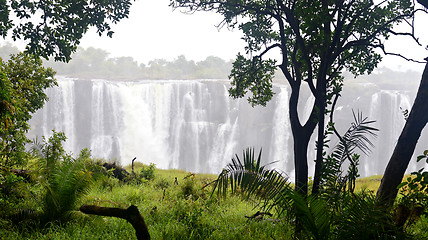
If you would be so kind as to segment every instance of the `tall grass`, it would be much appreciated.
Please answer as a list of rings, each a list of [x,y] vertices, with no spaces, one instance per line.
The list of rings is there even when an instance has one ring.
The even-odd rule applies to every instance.
[[[218,198],[216,194],[212,195],[212,187],[205,184],[215,179],[216,175],[192,174],[179,170],[166,170],[154,169],[155,179],[137,184],[131,181],[122,182],[110,177],[101,178],[92,182],[84,195],[78,194],[74,206],[66,207],[72,210],[82,204],[92,204],[100,206],[125,208],[132,204],[136,205],[144,217],[153,239],[293,239],[295,233],[292,223],[274,212],[272,217],[268,217],[263,220],[251,220],[245,217],[253,215],[259,210],[256,199],[239,195],[231,195],[229,191],[224,198]],[[307,218],[313,229],[307,229],[301,239],[361,239],[365,237],[377,236],[375,230],[378,229],[376,223],[383,220],[375,204],[367,204],[367,202],[373,202],[369,194],[362,194],[359,200],[354,197],[337,204],[338,211],[334,214],[330,211],[331,203],[322,199],[316,201],[302,200],[304,210],[315,218]],[[20,227],[0,217],[0,239],[135,239],[135,231],[129,223],[124,220],[110,217],[88,216],[84,218],[69,218],[65,221],[58,220],[58,224],[49,224],[43,228],[27,225]],[[425,218],[419,223],[408,230],[417,239],[421,239],[428,234],[424,229],[428,223]],[[55,181],[62,179],[71,179],[72,168],[59,174],[50,175],[58,177]],[[52,192],[67,192],[54,184],[52,189],[58,189]],[[364,185],[366,179],[358,179],[356,189],[360,187],[359,182]],[[67,211],[56,211],[54,219]],[[84,174],[87,166],[76,173]],[[78,159],[70,161],[76,164],[80,164]],[[68,169],[64,166],[59,165],[58,169]],[[317,216],[325,214],[324,220]],[[51,198],[58,199],[56,195],[52,194]],[[364,225],[364,232],[359,228]],[[78,178],[86,175],[75,175]],[[176,177],[178,184],[174,183]],[[140,168],[135,168],[136,173]]]

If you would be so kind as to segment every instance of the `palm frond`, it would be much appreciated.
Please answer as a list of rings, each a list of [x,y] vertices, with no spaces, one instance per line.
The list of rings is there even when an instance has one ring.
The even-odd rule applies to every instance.
[[[31,141],[31,145],[30,152],[37,157],[42,157],[43,144],[43,140],[41,141],[37,137]]]
[[[81,162],[71,161],[65,161],[60,164],[58,169],[49,175],[50,179],[43,184],[46,190],[44,201],[43,211],[46,216],[48,221],[55,220],[67,220],[70,212],[76,208],[77,200],[89,190],[89,185],[91,181],[91,174],[84,170],[83,164]]]
[[[213,193],[217,192],[218,195],[225,195],[230,185],[231,193],[236,193],[239,189],[246,197],[255,196],[264,202],[263,206],[269,209],[277,205],[289,200],[283,196],[284,192],[291,189],[288,179],[284,174],[274,169],[266,169],[266,165],[261,165],[261,157],[262,151],[261,149],[256,159],[254,149],[248,147],[243,153],[242,161],[238,155],[232,158],[232,162],[225,167],[216,180],[210,184],[214,184]]]
[[[367,155],[371,152],[371,150],[374,146],[369,137],[375,138],[377,135],[376,133],[379,129],[369,126],[376,121],[370,120],[366,117],[363,118],[361,111],[356,114],[353,110],[353,115],[354,121],[351,126],[341,138],[339,143],[334,149],[331,155],[335,158],[339,160],[343,161],[350,156],[355,149],[359,149],[363,153]]]
[[[376,137],[378,129],[371,126],[375,121],[368,120],[367,117],[363,117],[362,113],[352,111],[354,121],[344,135],[342,136],[338,133],[336,129],[332,126],[334,132],[340,140],[338,144],[333,149],[330,155],[326,156],[323,166],[322,180],[327,187],[325,190],[334,191],[339,195],[341,190],[345,190],[347,186],[350,192],[353,192],[355,187],[355,179],[359,176],[358,173],[359,155],[355,153],[355,150],[359,150],[364,154],[368,155],[374,146],[370,139]],[[349,161],[348,173],[343,177],[342,166],[346,159]]]

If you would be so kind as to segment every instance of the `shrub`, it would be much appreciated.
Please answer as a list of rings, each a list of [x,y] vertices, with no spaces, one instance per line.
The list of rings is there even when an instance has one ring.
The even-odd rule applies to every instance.
[[[33,152],[39,159],[39,182],[44,189],[43,204],[42,210],[44,223],[55,221],[59,221],[64,222],[69,220],[71,211],[75,209],[77,201],[81,196],[85,194],[88,189],[91,178],[90,172],[86,171],[84,166],[83,158],[74,159],[67,155],[63,149],[62,142],[66,140],[64,133],[58,133],[54,131],[52,136],[47,141],[44,137],[41,143],[36,143],[33,148]],[[85,153],[80,154],[85,156]]]
[[[154,173],[156,168],[154,167],[157,166],[153,163],[150,163],[149,166],[143,166],[140,172],[140,176],[145,179],[148,180],[153,180],[155,178],[155,174]]]
[[[195,185],[195,178],[194,174],[190,174],[186,176],[184,180],[184,183],[185,184],[181,185],[181,192],[184,197],[185,198],[192,197],[197,198],[197,191]]]
[[[428,201],[428,171],[422,168],[415,172],[412,172],[412,176],[410,176],[398,186],[401,190],[402,198],[398,202],[396,213],[396,218],[399,225],[404,228],[416,222],[416,220],[420,219],[421,215],[427,215]],[[422,155],[417,157],[417,162],[424,160],[428,163],[428,150],[425,150]]]
[[[156,188],[165,189],[169,187],[170,186],[170,182],[166,179],[164,178],[160,178],[160,179],[156,181],[154,185]]]

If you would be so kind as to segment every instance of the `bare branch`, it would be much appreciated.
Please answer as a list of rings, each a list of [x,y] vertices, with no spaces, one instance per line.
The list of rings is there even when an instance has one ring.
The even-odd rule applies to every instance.
[[[399,57],[411,62],[420,63],[427,63],[424,61],[414,60],[416,59],[406,57],[401,54],[391,52],[387,52],[384,47],[383,45],[382,47],[380,47],[382,51],[385,55],[390,55]]]
[[[343,46],[337,53],[337,54],[341,54],[339,53],[342,52],[355,46],[371,46],[370,42],[376,39],[377,37],[376,35],[380,33],[382,30],[391,31],[387,26],[392,23],[399,20],[399,19],[414,16],[414,15],[417,11],[421,11],[421,9],[417,9],[408,14],[400,15],[390,20],[381,26],[376,30],[367,36],[368,37],[358,39],[356,40],[350,41]],[[381,47],[376,45],[372,45],[372,47],[376,46]],[[344,42],[348,39],[344,38]],[[395,54],[391,54],[389,55],[393,55]]]
[[[268,47],[266,47],[266,48],[262,53],[257,56],[257,57],[261,58],[261,57],[272,49],[277,47],[281,48],[281,45],[278,43],[272,45]]]
[[[413,26],[412,29],[412,33],[406,32],[396,32],[390,29],[387,31],[394,35],[399,36],[408,36],[412,38],[419,46],[423,46],[422,45],[419,40],[419,39],[415,37],[413,30]]]

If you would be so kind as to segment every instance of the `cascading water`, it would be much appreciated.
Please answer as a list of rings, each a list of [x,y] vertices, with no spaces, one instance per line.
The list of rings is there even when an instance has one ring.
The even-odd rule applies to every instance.
[[[65,146],[66,149],[75,149],[75,123],[74,114],[72,114],[75,110],[74,98],[75,98],[74,82],[75,81],[71,80],[58,81],[58,87],[47,89],[47,94],[50,98],[55,99],[55,101],[60,104],[46,104],[43,109],[37,113],[38,117],[32,119],[30,123],[32,126],[36,125],[38,129],[37,130],[38,133],[37,136],[51,136],[54,129],[60,129],[60,131],[64,132],[69,139],[66,143]]]
[[[76,80],[59,78],[59,87],[48,89],[47,93],[50,99],[43,109],[37,112],[31,121],[32,129],[28,136],[51,136],[51,130],[64,131],[69,140],[65,143],[66,150],[76,154],[83,148],[90,148],[93,157],[119,161],[123,166],[129,164],[134,157],[145,164],[154,163],[160,168],[173,168],[196,172],[219,173],[235,154],[240,155],[246,147],[263,148],[263,163],[276,162],[271,166],[285,171],[293,178],[294,167],[292,148],[292,138],[288,113],[289,89],[284,85],[276,85],[273,91],[277,93],[266,107],[251,107],[245,99],[234,100],[229,97],[228,82],[211,80],[197,81],[131,81],[127,82],[98,80]],[[376,147],[370,156],[362,158],[360,172],[362,176],[382,174],[404,122],[400,107],[410,109],[411,98],[407,92],[381,90],[375,92],[363,102],[359,99],[350,104],[342,104],[337,109],[337,119],[344,119],[345,125],[352,121],[351,107],[371,106],[363,112],[376,121],[381,133],[375,142]],[[309,109],[314,100],[302,101],[301,111]],[[309,157],[310,174],[313,173],[313,160]],[[315,148],[310,144],[311,157]]]
[[[229,162],[232,156],[249,146],[257,150],[263,147],[263,158],[265,162],[278,161],[277,165],[281,168],[288,168],[290,155],[287,148],[290,144],[288,116],[286,109],[288,104],[288,92],[286,87],[277,87],[278,96],[266,107],[250,107],[245,99],[233,100],[228,95],[228,83],[224,81],[145,81],[121,82],[98,80],[73,80],[59,78],[59,87],[47,90],[50,100],[45,107],[36,113],[31,121],[32,129],[30,137],[45,135],[49,137],[51,129],[65,132],[69,140],[65,143],[66,150],[75,153],[86,147],[90,149],[94,157],[120,161],[124,165],[129,164],[133,157],[144,163],[154,163],[161,168],[178,168],[196,172],[206,172],[217,173]]]
[[[372,95],[370,106],[369,115],[372,120],[376,120],[374,127],[378,128],[379,130],[377,138],[373,142],[375,147],[370,155],[362,158],[361,164],[364,168],[364,174],[367,176],[377,174],[383,174],[377,169],[385,169],[387,162],[385,161],[377,161],[377,159],[389,159],[393,151],[405,122],[405,117],[402,111],[406,110],[410,110],[412,106],[408,91],[386,90],[380,90]]]

